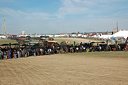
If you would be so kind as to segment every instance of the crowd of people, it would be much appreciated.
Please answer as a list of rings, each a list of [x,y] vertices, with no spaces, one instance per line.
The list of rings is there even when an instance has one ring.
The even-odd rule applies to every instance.
[[[109,46],[103,45],[93,46],[90,44],[86,45],[88,44],[73,45],[63,45],[55,44],[51,46],[43,46],[43,47],[39,45],[38,47],[38,45],[35,47],[30,47],[28,48],[27,46],[19,48],[10,48],[6,47],[4,48],[0,48],[0,59],[8,59],[19,58],[23,57],[36,56],[48,55],[62,53],[75,53],[82,52],[80,53],[85,52],[100,51],[120,51],[121,49],[121,47],[120,49],[118,45],[116,48],[116,46],[113,48]]]

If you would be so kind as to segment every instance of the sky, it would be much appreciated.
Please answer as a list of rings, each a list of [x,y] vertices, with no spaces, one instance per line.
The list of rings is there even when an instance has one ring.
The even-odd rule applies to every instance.
[[[25,31],[26,35],[27,33],[32,34],[36,33],[39,34],[50,34],[63,33],[82,32],[105,32],[110,31],[110,32],[115,28],[117,27],[117,22],[118,20],[119,28],[119,29],[123,29],[128,30],[128,0],[0,0],[0,29],[1,27],[0,33],[3,33],[1,32],[2,28],[2,24],[4,24],[4,18],[6,21],[6,29],[9,34],[19,34],[22,32],[20,31]]]

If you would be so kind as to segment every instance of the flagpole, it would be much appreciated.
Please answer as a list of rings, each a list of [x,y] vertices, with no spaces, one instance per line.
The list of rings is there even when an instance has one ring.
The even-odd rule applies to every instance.
[[[6,30],[5,19],[4,20],[4,24],[5,36],[6,34]]]
[[[3,23],[2,26],[2,34],[0,35],[3,35]]]

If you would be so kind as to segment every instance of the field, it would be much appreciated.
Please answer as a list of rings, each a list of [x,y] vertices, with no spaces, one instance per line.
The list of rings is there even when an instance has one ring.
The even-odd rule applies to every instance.
[[[17,41],[16,40],[4,39],[0,39],[0,44],[6,44],[13,43],[17,43]]]
[[[72,45],[73,44],[75,40],[76,43],[86,42],[93,41],[102,41],[100,40],[95,40],[91,39],[77,38],[55,38],[53,39],[59,43],[61,43],[63,41],[70,41]],[[0,44],[6,44],[13,43],[17,43],[17,41],[16,40],[4,39],[0,39]],[[37,40],[31,39],[32,42],[38,42],[40,40]]]
[[[33,57],[35,56],[33,56],[26,58],[11,59],[5,60],[0,60],[0,85],[128,85],[128,52],[93,52],[89,53],[75,53],[50,55],[40,56]]]
[[[102,42],[102,40],[97,40],[91,39],[79,38],[55,38],[55,41],[58,41],[59,43],[63,41],[70,41],[71,44],[73,44],[75,40],[76,44],[79,43],[84,42],[82,43],[87,42],[92,42],[97,41],[98,42]]]
[[[79,53],[74,53],[50,55],[40,56],[35,56],[37,57],[31,56],[32,57],[14,59],[0,60],[0,85],[128,85],[128,52],[124,51],[125,52],[99,52]],[[55,40],[59,42],[64,41],[64,40],[69,41],[72,43],[75,41],[76,43],[93,41],[95,40],[76,38],[55,38]],[[15,43],[15,41],[8,40],[4,39],[5,40],[0,40],[0,43]]]

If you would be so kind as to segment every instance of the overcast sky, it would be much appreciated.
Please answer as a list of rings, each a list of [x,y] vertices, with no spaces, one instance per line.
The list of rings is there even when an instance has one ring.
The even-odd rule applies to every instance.
[[[51,33],[51,34],[56,33],[62,33],[81,32],[95,32],[104,31],[104,32],[108,31],[112,31],[116,26],[117,20],[119,23],[119,29],[123,29],[128,30],[128,0],[0,0],[0,28],[2,28],[2,24],[4,24],[4,18],[6,21],[6,28],[8,33],[13,34],[18,34],[22,32],[20,31],[25,31],[25,33],[36,33],[40,34]],[[1,34],[1,29],[0,32]]]

